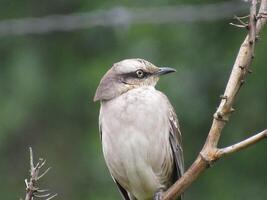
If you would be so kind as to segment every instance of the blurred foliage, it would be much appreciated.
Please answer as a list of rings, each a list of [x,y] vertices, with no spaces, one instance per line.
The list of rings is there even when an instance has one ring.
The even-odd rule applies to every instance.
[[[44,184],[60,195],[56,199],[72,200],[87,199],[100,200],[121,198],[109,175],[103,159],[98,131],[98,116],[99,104],[92,101],[97,86],[101,77],[113,63],[123,59],[140,57],[146,59],[159,66],[171,66],[177,69],[177,73],[162,78],[157,87],[166,93],[175,107],[182,127],[186,166],[188,167],[197,155],[204,141],[210,126],[213,113],[219,101],[219,95],[222,94],[237,52],[246,32],[228,25],[231,19],[204,23],[192,23],[165,25],[142,25],[107,28],[102,27],[72,32],[57,32],[40,35],[8,36],[0,38],[0,151],[0,173],[1,177],[0,190],[1,198],[6,200],[17,199],[24,196],[24,182],[29,168],[28,155],[28,147],[32,146],[35,154],[45,157],[53,168],[43,180]],[[246,199],[261,200],[266,199],[267,174],[266,142],[261,142],[255,146],[220,161],[200,178],[185,194],[185,200],[201,199],[210,200]],[[221,146],[232,144],[266,127],[267,95],[267,55],[267,31],[265,30],[256,48],[256,57],[253,63],[254,73],[248,77],[247,82],[240,92],[236,105],[236,110],[225,130],[221,139]],[[49,14],[63,14],[88,11],[116,6],[155,6],[174,5],[184,3],[206,3],[215,1],[167,1],[159,0],[139,1],[116,0],[104,1],[90,0],[84,1],[58,0],[38,1],[0,0],[0,19],[42,16]]]

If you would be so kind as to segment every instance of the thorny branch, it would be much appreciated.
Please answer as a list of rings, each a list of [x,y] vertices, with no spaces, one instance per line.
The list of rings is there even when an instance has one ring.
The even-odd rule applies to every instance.
[[[257,0],[251,0],[249,20],[248,24],[241,22],[241,18],[239,18],[240,26],[246,27],[249,31],[244,41],[241,46],[237,56],[224,93],[221,97],[221,102],[213,117],[212,125],[205,143],[199,155],[194,162],[181,178],[166,191],[162,200],[171,200],[175,199],[183,193],[202,173],[216,161],[225,155],[239,151],[252,145],[262,140],[267,137],[267,129],[245,140],[231,146],[224,148],[218,148],[217,146],[223,129],[225,125],[229,120],[231,113],[234,111],[233,106],[237,94],[241,87],[245,82],[246,75],[251,72],[251,63],[254,56],[254,46],[259,33],[267,21],[267,0],[262,0],[257,15]]]
[[[57,194],[51,195],[52,194],[48,193],[47,194],[48,190],[41,189],[37,186],[38,181],[45,175],[47,174],[47,173],[50,169],[50,167],[45,170],[41,175],[39,175],[40,171],[41,168],[45,165],[46,161],[45,159],[39,158],[39,160],[36,165],[34,165],[33,158],[33,152],[31,146],[30,149],[30,177],[29,182],[26,178],[25,180],[26,188],[26,193],[25,200],[32,200],[35,198],[33,197],[40,198],[47,198],[44,200],[50,200],[55,197],[57,196]]]

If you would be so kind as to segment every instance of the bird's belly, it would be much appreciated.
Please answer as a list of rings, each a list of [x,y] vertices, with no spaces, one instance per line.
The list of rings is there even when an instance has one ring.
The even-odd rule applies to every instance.
[[[110,143],[103,143],[103,150],[106,162],[113,177],[125,188],[132,193],[139,199],[146,199],[151,198],[156,190],[162,187],[161,183],[159,178],[160,174],[157,174],[157,170],[160,173],[159,167],[162,165],[163,161],[164,153],[161,145],[155,142],[157,140],[149,141],[149,138],[144,137],[144,134],[136,132],[134,133],[132,132],[128,134],[123,132],[124,137],[113,138],[115,140],[109,139]],[[104,142],[106,136],[104,133],[103,138]]]

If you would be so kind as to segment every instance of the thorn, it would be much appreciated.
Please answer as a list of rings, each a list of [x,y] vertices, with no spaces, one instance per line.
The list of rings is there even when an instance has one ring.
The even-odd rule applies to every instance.
[[[38,189],[37,192],[39,193],[48,192],[50,190],[46,189],[41,189],[43,190]]]
[[[238,67],[242,70],[246,69],[248,73],[252,73],[252,70],[248,68],[243,67],[245,66],[240,66]]]
[[[246,26],[238,24],[232,23],[230,23],[228,24],[239,28],[247,28],[247,24]]]
[[[40,165],[40,162],[38,162],[34,168],[36,170],[38,170]]]
[[[27,179],[23,180],[25,181],[26,187],[27,189],[29,186]]]
[[[220,119],[224,118],[223,117],[223,113],[219,112],[217,112],[217,117]]]
[[[228,97],[226,96],[228,95],[220,95],[221,100],[222,99],[226,99],[226,101]]]
[[[39,169],[45,165],[46,161],[45,159],[42,159],[41,164],[40,163]]]
[[[57,194],[54,194],[54,195],[46,199],[46,200],[50,200],[57,196]]]
[[[231,107],[230,111],[231,113],[235,111],[235,109]]]
[[[251,15],[247,15],[245,16],[239,17],[235,15],[234,18],[235,19],[240,18],[238,19],[243,19],[251,17],[249,16]]]
[[[228,119],[224,119],[223,116],[224,114],[219,111],[214,114],[214,118],[219,121],[228,122]]]
[[[37,195],[39,194],[34,194],[34,196],[38,198],[42,198],[47,197],[51,195],[50,193],[46,193],[48,194]]]
[[[236,19],[241,25],[245,26],[249,25],[241,20],[241,19],[245,19],[247,17],[239,17],[235,16],[234,19]],[[248,15],[247,19],[249,17]]]
[[[37,177],[37,180],[41,179],[44,175],[46,175],[51,168],[52,167],[50,167],[46,169],[41,175]]]
[[[240,82],[242,86],[245,82],[245,80],[242,80]]]
[[[240,69],[243,70],[246,68],[243,66],[239,66]]]

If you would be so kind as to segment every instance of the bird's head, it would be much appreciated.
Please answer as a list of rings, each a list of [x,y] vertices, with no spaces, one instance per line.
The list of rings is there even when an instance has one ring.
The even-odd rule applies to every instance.
[[[160,68],[145,60],[141,59],[126,59],[114,64],[110,70],[106,72],[106,73],[101,80],[95,94],[94,101],[103,100],[109,100],[114,98],[132,89],[138,88],[144,86],[155,86],[158,80],[160,75],[171,73],[177,70],[170,68]]]

